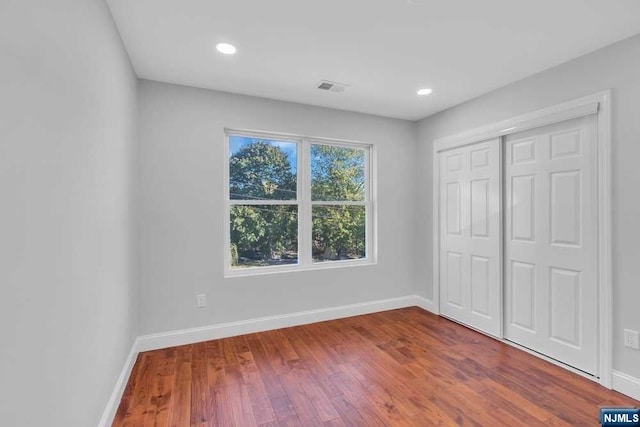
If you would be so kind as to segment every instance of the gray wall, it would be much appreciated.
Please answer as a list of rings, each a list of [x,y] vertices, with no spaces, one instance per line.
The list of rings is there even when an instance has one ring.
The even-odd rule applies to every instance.
[[[41,426],[82,427],[97,425],[124,363],[136,332],[136,292],[132,278],[130,250],[133,151],[136,137],[136,79],[104,1],[99,0],[1,0],[0,13],[0,424],[4,426]]]
[[[138,239],[141,333],[145,334],[333,306],[413,294],[414,271],[413,244],[415,213],[415,123],[411,122],[147,81],[139,83],[140,152],[139,157],[139,229]],[[376,144],[378,152],[378,237],[379,249],[377,265],[232,278],[223,278],[223,181],[224,127],[241,128],[357,140]],[[194,296],[199,293],[207,293],[208,307],[196,310]]]
[[[431,142],[436,138],[605,89],[614,88],[614,240],[615,368],[640,378],[639,353],[622,347],[622,328],[640,329],[640,288],[635,268],[640,258],[640,200],[637,189],[640,184],[640,35],[491,93],[417,123],[146,81],[137,81],[103,0],[3,0],[0,4],[0,274],[0,419],[3,425],[95,426],[113,389],[135,335],[152,333],[418,293],[431,297]],[[376,144],[378,151],[378,225],[379,261],[378,265],[223,279],[222,163],[224,126],[359,140]],[[208,294],[208,308],[196,310],[195,294]]]
[[[623,328],[640,329],[640,292],[638,266],[640,259],[640,199],[638,190],[640,183],[640,35],[628,39],[536,75],[425,119],[418,123],[418,175],[420,184],[418,214],[419,235],[422,242],[432,242],[432,208],[432,143],[434,139],[576,98],[609,88],[613,89],[613,278],[614,308],[614,368],[636,377],[640,377],[640,352],[623,347]],[[417,256],[428,261],[419,264],[419,293],[431,299],[432,294],[431,265],[432,253],[430,243]]]

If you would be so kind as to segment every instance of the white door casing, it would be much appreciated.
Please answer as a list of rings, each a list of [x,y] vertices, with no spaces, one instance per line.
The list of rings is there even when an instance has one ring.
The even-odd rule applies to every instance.
[[[442,314],[491,335],[500,336],[502,323],[500,242],[501,238],[500,203],[500,139],[496,139],[457,148],[440,153],[440,216],[442,220],[440,231],[440,262],[441,282],[440,305]]]
[[[593,375],[598,375],[598,297],[597,274],[597,186],[595,157],[596,115],[591,115],[507,136],[505,143],[505,244],[504,248],[505,280],[505,315],[504,338]]]

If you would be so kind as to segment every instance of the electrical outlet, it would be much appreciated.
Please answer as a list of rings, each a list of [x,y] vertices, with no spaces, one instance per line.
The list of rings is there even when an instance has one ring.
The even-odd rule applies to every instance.
[[[637,350],[640,349],[640,335],[638,331],[628,330],[630,329],[625,329],[624,332],[624,342],[626,347],[629,347]]]
[[[198,308],[202,308],[206,307],[206,294],[198,294],[197,296],[197,300],[196,307]]]

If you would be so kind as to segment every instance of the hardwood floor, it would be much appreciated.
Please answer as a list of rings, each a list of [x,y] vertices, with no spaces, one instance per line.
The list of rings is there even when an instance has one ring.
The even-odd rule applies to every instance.
[[[467,425],[524,426],[599,425],[599,406],[638,406],[640,403],[526,353],[418,308],[407,308],[373,314],[205,342],[143,353],[139,355],[116,416],[113,426],[393,426]]]

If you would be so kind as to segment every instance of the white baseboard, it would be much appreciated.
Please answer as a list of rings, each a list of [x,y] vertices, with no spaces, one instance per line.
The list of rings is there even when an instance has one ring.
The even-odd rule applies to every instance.
[[[640,401],[640,379],[636,378],[624,373],[614,370],[612,373],[612,388],[617,391],[639,401]]]
[[[413,306],[417,306],[431,312],[434,310],[432,301],[417,295],[409,295],[400,297],[332,307],[291,313],[200,327],[140,336],[134,342],[100,421],[97,427],[107,427],[111,426],[128,380],[136,360],[138,353],[147,351],[251,333],[264,331],[360,315]]]
[[[134,342],[100,421],[97,427],[107,427],[111,426],[128,380],[139,352],[147,351],[175,346],[245,334],[342,318],[413,306],[417,306],[427,311],[434,313],[434,306],[433,301],[418,295],[408,295],[408,296],[326,308],[265,317],[201,327],[140,336]],[[640,400],[640,379],[633,377],[621,372],[613,371],[613,389],[635,399]]]
[[[435,307],[433,301],[424,297],[417,295],[415,295],[416,305],[421,308],[432,313],[437,314],[435,311]]]
[[[119,406],[123,394],[131,373],[139,352],[137,349],[138,347],[138,338],[136,338],[126,359],[122,370],[119,376],[113,391],[108,402],[97,427],[110,427],[112,424]]]
[[[147,351],[240,335],[330,320],[412,306],[417,305],[417,296],[410,295],[401,297],[326,308],[265,317],[200,327],[141,336],[138,343],[138,351]]]

